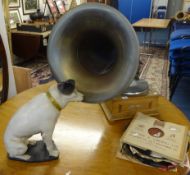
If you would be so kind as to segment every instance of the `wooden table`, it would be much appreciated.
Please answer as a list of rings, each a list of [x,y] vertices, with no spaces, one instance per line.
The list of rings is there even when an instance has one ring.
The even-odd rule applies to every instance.
[[[51,31],[42,32],[38,32],[24,31],[20,31],[16,29],[11,30],[11,33],[14,34],[24,34],[33,35],[42,36],[43,38],[47,38],[51,33]]]
[[[143,45],[145,46],[147,36],[147,32],[150,31],[150,35],[148,45],[148,50],[150,46],[151,43],[152,45],[152,31],[155,29],[167,29],[169,26],[171,20],[169,19],[162,19],[148,18],[144,18],[138,21],[133,24],[132,24],[134,28],[141,28],[141,31],[145,33],[144,34]],[[170,31],[169,29],[168,36],[168,40],[170,36]],[[146,55],[152,55],[150,54],[149,54],[149,50],[147,54],[146,52]]]
[[[140,165],[124,160],[116,159],[116,154],[121,136],[129,122],[128,120],[119,121],[111,124],[106,119],[99,104],[71,103],[62,111],[54,132],[54,140],[60,152],[60,156],[59,160],[43,163],[25,163],[14,161],[7,159],[7,156],[3,142],[3,135],[7,125],[11,117],[18,108],[36,95],[47,90],[50,84],[47,85],[39,86],[24,92],[7,101],[7,102],[0,106],[0,175],[64,175],[70,171],[72,175],[157,175],[155,174],[163,175],[186,174],[188,170],[180,168],[178,173],[174,173],[164,172],[155,168]],[[159,97],[159,105],[160,119],[161,119],[186,125],[189,127],[189,122],[182,113],[177,108],[162,97]]]
[[[148,18],[144,18],[138,21],[133,24],[133,27],[138,27],[151,28],[164,29],[168,28],[170,21],[170,19],[162,19]]]

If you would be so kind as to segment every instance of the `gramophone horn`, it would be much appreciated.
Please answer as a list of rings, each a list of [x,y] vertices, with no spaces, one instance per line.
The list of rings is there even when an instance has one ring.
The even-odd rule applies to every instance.
[[[125,17],[113,8],[102,4],[94,3],[87,3],[73,9],[60,18],[60,19],[54,27],[48,42],[48,61],[55,78],[59,83],[69,79],[75,80],[77,89],[84,94],[85,98],[84,101],[89,102],[100,102],[111,98],[119,94],[123,93],[132,81],[136,73],[139,60],[139,47],[136,35],[131,25]]]

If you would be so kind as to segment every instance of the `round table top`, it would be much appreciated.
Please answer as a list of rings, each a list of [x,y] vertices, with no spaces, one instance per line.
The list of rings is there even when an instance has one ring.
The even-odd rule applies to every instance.
[[[20,175],[92,175],[136,175],[175,174],[185,174],[189,171],[186,169],[179,168],[178,173],[164,172],[155,168],[144,166],[116,158],[116,153],[118,149],[120,138],[125,130],[130,121],[128,120],[123,120],[111,123],[108,122],[99,104],[91,104],[76,102],[71,102],[62,110],[54,131],[53,138],[60,152],[60,156],[59,160],[41,163],[26,163],[7,159],[7,154],[4,146],[3,139],[4,132],[11,117],[17,109],[36,95],[43,92],[46,92],[51,83],[50,84],[42,85],[19,94],[6,102],[0,106],[0,175],[9,175],[13,174]],[[159,97],[159,119],[185,125],[190,126],[188,120],[181,111],[163,97]]]

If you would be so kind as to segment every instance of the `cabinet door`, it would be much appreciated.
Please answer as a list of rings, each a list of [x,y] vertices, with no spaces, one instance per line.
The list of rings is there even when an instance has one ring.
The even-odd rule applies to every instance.
[[[149,18],[151,16],[152,0],[133,0],[132,3],[132,9],[131,20],[130,18],[131,23],[133,23],[143,18]]]
[[[133,0],[119,0],[118,3],[119,6],[118,7],[119,11],[125,16],[126,16],[129,21],[131,21],[131,17],[132,5]]]
[[[118,1],[119,7],[119,11],[126,16],[128,20],[132,23],[133,23],[143,18],[149,18],[151,13],[152,0],[120,0]]]

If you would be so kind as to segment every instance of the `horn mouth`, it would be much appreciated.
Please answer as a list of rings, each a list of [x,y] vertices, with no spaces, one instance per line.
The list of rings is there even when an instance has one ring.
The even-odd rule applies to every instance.
[[[135,33],[131,25],[124,16],[120,14],[117,10],[108,6],[96,3],[87,3],[73,9],[63,16],[54,27],[48,42],[48,60],[52,71],[57,81],[60,82],[70,79],[74,79],[76,83],[76,88],[84,94],[84,102],[100,102],[109,99],[122,92],[130,85],[136,73],[139,59],[139,54],[138,41]]]
[[[96,75],[99,76],[104,75],[110,72],[113,68],[117,60],[118,54],[119,56],[118,50],[113,40],[109,35],[104,32],[106,31],[95,29],[97,30],[91,29],[81,32],[77,38],[72,41],[74,41],[73,46],[73,50],[77,51],[72,53],[76,53],[75,57],[74,59],[79,61],[80,65],[90,74]]]

